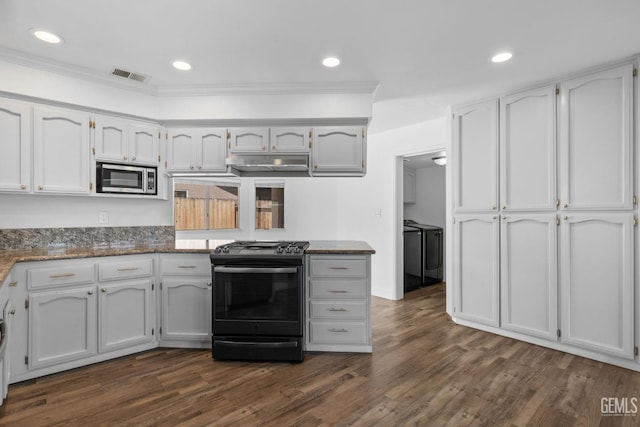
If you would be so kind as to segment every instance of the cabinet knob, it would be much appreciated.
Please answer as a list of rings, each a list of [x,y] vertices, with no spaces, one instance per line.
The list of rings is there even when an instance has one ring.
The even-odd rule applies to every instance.
[[[132,160],[135,161],[137,157],[135,155],[134,157],[133,155]]]
[[[262,148],[262,150],[266,150],[266,146],[263,145]]]
[[[88,293],[88,295],[93,295],[93,290],[89,290]]]
[[[273,152],[274,151],[277,149],[275,145],[273,145],[272,148]]]
[[[496,210],[496,206],[492,206],[492,210]]]
[[[39,190],[43,190],[44,188],[44,186],[43,185],[39,185],[38,188]]]
[[[212,286],[212,283],[207,283],[207,286],[210,287]]]
[[[195,168],[192,166],[190,166],[190,170],[193,170]]]
[[[15,315],[15,308],[13,308],[10,312],[11,315]]]
[[[564,204],[564,208],[568,208],[568,204]]]
[[[201,164],[200,166],[199,164],[198,169],[201,170],[202,168]]]
[[[101,288],[101,292],[106,293],[107,291],[107,289],[105,288]]]
[[[129,158],[127,156],[123,156],[123,159],[126,160]]]
[[[507,208],[506,205],[503,205],[502,208],[503,210]]]
[[[21,184],[20,187],[21,190],[25,190],[26,189],[26,185],[25,184]]]

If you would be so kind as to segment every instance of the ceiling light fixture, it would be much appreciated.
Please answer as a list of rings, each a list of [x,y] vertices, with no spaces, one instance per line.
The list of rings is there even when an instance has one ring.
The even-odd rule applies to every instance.
[[[33,30],[33,35],[40,40],[49,43],[54,44],[58,44],[62,43],[63,39],[59,36],[50,32],[45,31],[41,30],[35,30],[34,32]]]
[[[177,60],[172,63],[173,67],[179,70],[183,71],[187,71],[192,69],[192,66],[188,63],[184,61]]]
[[[335,57],[327,57],[323,59],[322,63],[325,67],[329,67],[330,68],[338,66],[341,62],[340,59],[339,59]]]
[[[491,59],[491,61],[495,63],[499,63],[507,61],[511,59],[513,55],[512,53],[508,52],[504,52],[494,55]]]
[[[447,162],[446,156],[438,156],[440,157],[436,157],[432,158],[433,162],[437,165],[439,166],[443,166],[446,165],[446,160]]]

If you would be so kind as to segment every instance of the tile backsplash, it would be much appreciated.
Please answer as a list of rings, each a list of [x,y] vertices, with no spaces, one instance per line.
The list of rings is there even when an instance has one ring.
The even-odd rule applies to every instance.
[[[48,248],[77,247],[113,247],[137,244],[160,244],[175,241],[175,226],[138,226],[136,227],[93,227],[71,228],[38,228],[16,229],[0,229],[0,250],[18,250]]]

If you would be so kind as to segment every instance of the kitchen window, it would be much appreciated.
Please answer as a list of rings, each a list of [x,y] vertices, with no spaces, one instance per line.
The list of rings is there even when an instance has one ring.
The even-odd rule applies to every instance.
[[[284,229],[284,182],[270,182],[268,183],[256,183],[255,192],[255,221],[256,229]]]
[[[174,181],[174,222],[176,231],[195,230],[207,230],[238,229],[238,203],[239,183],[234,181],[227,181],[193,180],[180,179]]]

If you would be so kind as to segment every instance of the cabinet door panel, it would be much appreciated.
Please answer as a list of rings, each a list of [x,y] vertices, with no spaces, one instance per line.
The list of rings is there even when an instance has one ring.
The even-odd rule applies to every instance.
[[[305,153],[309,151],[309,128],[299,127],[293,128],[281,127],[270,128],[271,152],[278,153],[293,153],[300,152]]]
[[[203,129],[199,136],[199,142],[197,146],[198,152],[198,156],[197,166],[198,170],[223,172],[227,169],[225,164],[227,148],[226,129],[222,128],[213,128],[211,129]]]
[[[41,108],[34,108],[35,128],[34,136],[35,140],[34,152],[35,156],[35,180],[36,192],[70,193],[89,194],[89,116],[85,113],[80,113],[72,111]]]
[[[557,228],[555,215],[519,215],[514,214],[503,217],[501,224],[501,279],[501,325],[506,329],[555,340],[557,327]]]
[[[563,301],[562,310],[563,327],[562,340],[575,345],[625,358],[633,359],[633,320],[633,214],[623,214],[595,215],[568,215],[562,225],[562,262],[561,269]]]
[[[140,280],[112,285],[104,285],[100,287],[99,300],[99,317],[100,321],[99,352],[105,352],[151,342],[153,338],[151,333],[152,325],[152,313],[154,309],[151,288],[151,280]]]
[[[554,210],[556,195],[556,165],[555,86],[549,86],[500,98],[500,155],[501,159],[500,172],[501,205],[503,210]]]
[[[632,120],[632,64],[563,82],[561,86],[562,102],[561,112],[562,176],[562,202],[567,208],[584,209],[609,209],[632,208],[632,145],[631,138]]]
[[[95,155],[97,160],[108,160],[120,162],[127,160],[128,151],[127,144],[127,125],[125,121],[113,119],[105,117],[97,117],[95,121],[96,125],[94,134],[95,144]]]
[[[193,169],[193,155],[192,153],[194,141],[194,131],[187,129],[178,129],[169,131],[168,145],[167,150],[167,169],[170,171],[188,171]]]
[[[35,293],[29,294],[29,368],[31,369],[54,365],[95,355],[97,350],[96,329],[96,305],[95,286],[69,290]]]
[[[497,134],[497,101],[491,101],[459,109],[454,116],[454,128],[453,132],[454,144],[454,154],[456,158],[454,165],[454,207],[458,211],[495,211],[498,205],[497,194],[498,157],[497,152],[498,147]]]
[[[159,130],[157,127],[149,125],[131,124],[129,130],[129,160],[138,163],[150,164],[154,165],[158,164],[159,140],[158,134]]]
[[[317,127],[313,129],[312,159],[313,163],[313,174],[350,172],[355,173],[360,173],[364,171],[364,129],[360,127]]]
[[[456,216],[455,227],[456,250],[455,283],[455,305],[454,310],[457,317],[491,325],[498,326],[499,321],[498,302],[498,256],[499,236],[498,219],[493,216],[483,215],[485,216]]]
[[[229,130],[229,153],[266,153],[269,142],[269,128],[233,128]]]
[[[178,278],[164,278],[162,282],[162,338],[168,340],[196,340],[200,341],[211,340],[211,289],[210,282],[206,279],[189,278],[182,280]]]
[[[30,113],[30,109],[28,104],[16,101],[1,99],[0,104],[0,191],[16,191],[27,192],[31,190],[30,168],[31,156]]]

